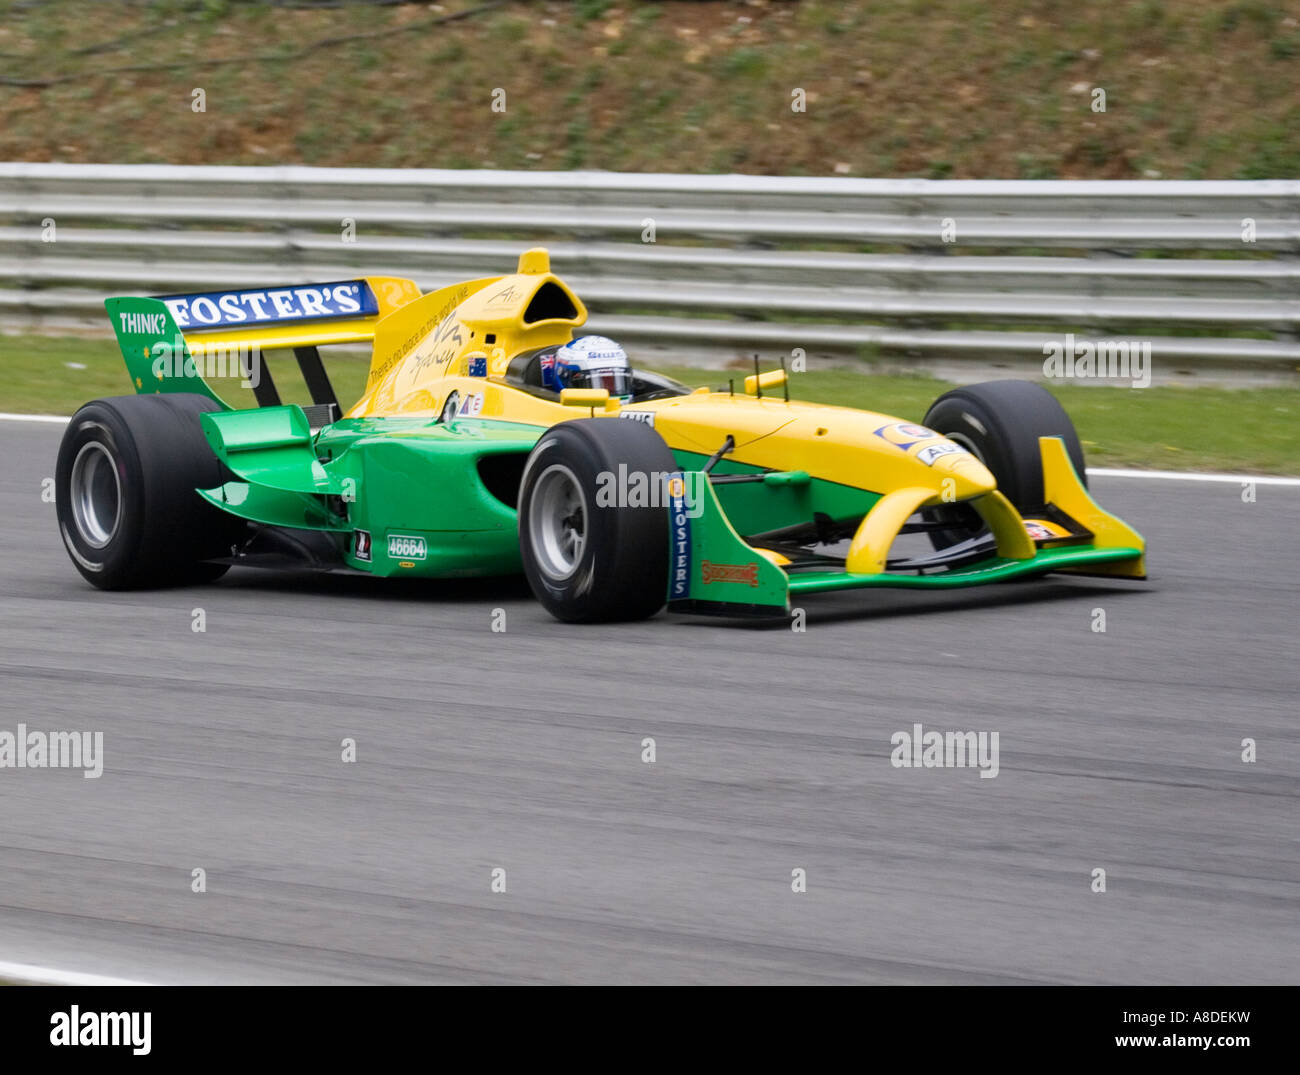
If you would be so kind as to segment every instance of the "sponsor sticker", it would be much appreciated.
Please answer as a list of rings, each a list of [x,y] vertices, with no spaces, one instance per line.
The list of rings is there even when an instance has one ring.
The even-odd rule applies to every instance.
[[[938,441],[939,443],[926,445],[919,450],[916,457],[922,463],[931,466],[941,457],[954,454],[967,454],[963,448],[934,431],[915,423],[894,423],[875,430],[875,435],[905,452],[925,441]]]
[[[354,533],[355,537],[354,554],[356,559],[369,562],[372,558],[371,547],[371,536],[370,532],[362,530],[356,530]]]
[[[122,333],[161,336],[165,330],[165,315],[158,313],[118,313]]]
[[[196,329],[370,316],[378,313],[377,300],[366,280],[355,280],[304,286],[261,289],[246,289],[161,296],[160,300],[168,307],[178,327]]]
[[[475,417],[481,414],[484,403],[484,395],[480,392],[466,394],[460,401],[456,413],[457,417]]]
[[[618,414],[619,417],[643,423],[653,428],[655,424],[655,412],[645,411],[621,410]]]
[[[681,473],[673,473],[667,483],[670,500],[671,561],[669,595],[669,600],[689,598],[692,552],[692,521],[686,502],[686,485]]]
[[[923,426],[911,423],[895,423],[881,427],[875,431],[875,435],[883,439],[894,446],[906,451],[919,442],[940,437],[939,434]]]
[[[722,582],[746,584],[753,588],[758,587],[758,562],[737,565],[733,564],[722,564],[704,560],[701,565],[701,580],[705,585]]]
[[[427,554],[427,545],[424,537],[394,534],[389,534],[388,539],[388,555],[390,559],[413,561],[425,561]]]
[[[966,454],[964,449],[952,442],[943,441],[937,444],[924,446],[917,454],[918,460],[932,466],[936,460],[944,456],[954,454]]]

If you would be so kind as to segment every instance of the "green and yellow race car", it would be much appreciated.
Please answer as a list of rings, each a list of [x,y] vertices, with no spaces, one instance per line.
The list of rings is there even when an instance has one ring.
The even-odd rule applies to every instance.
[[[633,620],[669,610],[737,615],[785,615],[798,594],[864,587],[959,587],[1061,572],[1144,578],[1144,541],[1131,527],[1099,507],[1087,492],[1082,450],[1072,424],[1052,395],[1029,382],[1003,381],[958,388],[938,398],[920,425],[872,412],[791,400],[785,366],[719,389],[694,389],[632,366],[622,348],[604,337],[574,336],[588,317],[584,306],[538,249],[524,252],[514,274],[466,281],[424,295],[410,280],[381,277],[308,285],[106,300],[135,394],[89,402],[70,420],[57,459],[57,513],[64,544],[83,577],[106,590],[214,581],[233,565],[347,570],[379,576],[458,577],[524,573],[537,598],[561,621]],[[320,355],[323,347],[370,344],[371,358],[364,395],[343,413]],[[313,404],[282,405],[264,355],[293,352]],[[234,371],[253,392],[257,407],[232,409],[209,383]],[[930,547],[905,557],[890,551],[903,533],[924,533]]]

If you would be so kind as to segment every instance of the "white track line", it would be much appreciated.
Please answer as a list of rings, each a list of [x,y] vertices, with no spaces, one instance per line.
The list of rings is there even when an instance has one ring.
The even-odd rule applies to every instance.
[[[0,412],[0,420],[9,421],[21,421],[66,424],[70,419],[64,416],[44,415],[20,414]]]
[[[1300,486],[1300,478],[1173,471],[1097,468],[1087,468],[1088,476],[1138,479],[1194,481],[1239,483],[1249,481],[1259,485]],[[0,421],[21,421],[66,424],[70,419],[64,416],[19,414],[0,412]]]
[[[7,980],[25,984],[75,986],[143,986],[151,983],[113,977],[57,970],[38,966],[0,961],[0,980]]]
[[[1251,482],[1259,485],[1300,486],[1300,478],[1287,477],[1190,472],[1097,468],[1087,468],[1088,477],[1127,478],[1165,480],[1238,483]]]

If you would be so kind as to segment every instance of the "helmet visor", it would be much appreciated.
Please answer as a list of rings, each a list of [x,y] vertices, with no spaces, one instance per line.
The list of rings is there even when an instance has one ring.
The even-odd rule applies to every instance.
[[[566,380],[566,387],[590,389],[606,389],[611,397],[626,397],[632,395],[632,383],[631,372],[626,368],[610,367],[587,370],[577,370],[572,372]]]

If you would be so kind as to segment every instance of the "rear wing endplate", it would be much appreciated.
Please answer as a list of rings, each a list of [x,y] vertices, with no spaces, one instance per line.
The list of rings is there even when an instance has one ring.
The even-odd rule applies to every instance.
[[[252,389],[259,407],[280,406],[280,397],[262,354],[270,350],[292,350],[314,404],[307,410],[315,428],[340,417],[339,403],[317,350],[321,345],[371,342],[377,321],[422,295],[414,281],[390,277],[367,277],[361,279],[273,288],[251,288],[159,296],[109,298],[105,304],[135,390],[140,394],[190,392],[208,396],[227,410],[233,409],[209,386],[206,377],[239,377],[243,386]]]

